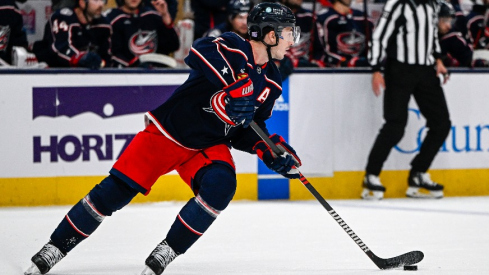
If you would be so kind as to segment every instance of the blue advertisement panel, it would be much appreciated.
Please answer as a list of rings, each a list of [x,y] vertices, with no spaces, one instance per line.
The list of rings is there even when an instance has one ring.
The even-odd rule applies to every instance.
[[[289,199],[289,180],[271,170],[261,161],[258,162],[258,200],[277,199]],[[267,122],[267,127],[270,133],[271,134],[276,133],[282,136],[287,142],[289,137],[289,82],[287,78],[282,84],[282,95],[275,103],[272,116]]]

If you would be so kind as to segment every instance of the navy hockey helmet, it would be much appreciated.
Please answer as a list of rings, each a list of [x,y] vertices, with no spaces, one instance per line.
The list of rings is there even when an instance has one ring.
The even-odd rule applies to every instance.
[[[451,4],[445,1],[441,1],[440,4],[440,9],[438,13],[438,17],[441,18],[454,18],[455,16],[455,10]]]
[[[244,13],[248,14],[251,9],[251,4],[250,0],[232,0],[228,2],[227,10],[227,14],[232,18],[239,14]]]
[[[263,39],[268,32],[274,31],[277,37],[281,37],[282,30],[287,27],[292,28],[292,35],[295,43],[297,43],[300,37],[300,28],[295,25],[296,19],[292,11],[287,7],[278,3],[263,2],[253,7],[247,18],[248,33],[251,40],[260,41],[264,43]],[[275,47],[278,43],[278,38],[276,45],[269,45]]]

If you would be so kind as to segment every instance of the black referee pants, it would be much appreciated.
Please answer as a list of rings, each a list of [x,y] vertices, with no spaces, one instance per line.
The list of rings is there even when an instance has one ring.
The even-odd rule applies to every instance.
[[[420,172],[426,172],[429,168],[432,162],[446,138],[451,128],[451,123],[444,93],[439,79],[433,66],[410,65],[402,63],[392,59],[389,59],[386,64],[384,76],[386,87],[384,94],[384,100],[383,109],[385,122],[378,135],[369,156],[365,173],[379,175],[383,165],[391,150],[403,137],[408,118],[408,104],[412,94],[421,113],[425,117],[427,121],[426,125],[429,130],[420,148],[419,152],[411,162],[411,171]]]

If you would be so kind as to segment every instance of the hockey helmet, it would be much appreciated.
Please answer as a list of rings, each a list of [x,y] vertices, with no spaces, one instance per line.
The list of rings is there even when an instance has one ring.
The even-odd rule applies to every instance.
[[[239,14],[244,13],[248,14],[251,8],[251,4],[250,0],[232,0],[228,2],[227,10],[227,14],[232,18]]]
[[[248,33],[251,40],[262,41],[266,34],[271,31],[274,31],[277,37],[285,38],[281,36],[283,29],[288,27],[292,28],[291,36],[294,42],[297,43],[300,37],[300,27],[295,25],[296,19],[292,11],[287,7],[278,3],[263,2],[253,7],[247,18]]]
[[[438,17],[441,18],[454,18],[455,16],[455,10],[451,4],[445,1],[441,1],[440,4],[440,9],[438,13]]]

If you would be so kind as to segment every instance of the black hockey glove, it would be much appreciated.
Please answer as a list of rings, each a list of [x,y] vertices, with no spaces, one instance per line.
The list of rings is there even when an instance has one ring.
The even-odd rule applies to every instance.
[[[226,94],[226,98],[225,100],[226,104],[225,109],[226,113],[231,120],[236,125],[242,124],[245,129],[253,119],[255,108],[255,99],[253,95],[253,84],[251,80],[247,74],[240,74],[235,82],[223,88],[223,90]]]
[[[71,58],[70,63],[71,66],[76,67],[83,67],[91,69],[97,69],[102,68],[104,63],[102,59],[96,52],[89,51],[87,52],[82,52],[79,54]]]
[[[270,147],[263,141],[259,141],[253,148],[254,151],[258,156],[265,164],[268,168],[280,174],[289,179],[300,178],[299,173],[294,169],[301,166],[301,160],[297,155],[294,149],[289,145],[286,142],[282,137],[274,133],[270,138],[277,146],[284,149],[285,153],[280,156],[274,156]]]

